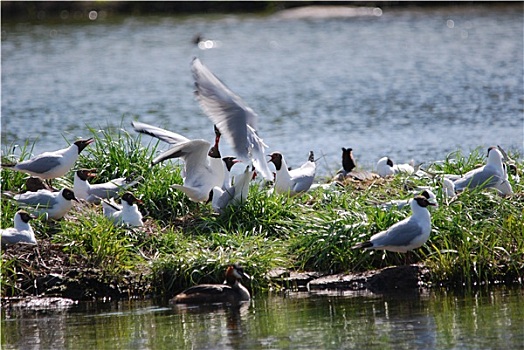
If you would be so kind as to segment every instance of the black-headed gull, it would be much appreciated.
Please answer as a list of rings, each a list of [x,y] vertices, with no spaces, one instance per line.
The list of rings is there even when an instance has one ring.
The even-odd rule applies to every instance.
[[[503,164],[503,155],[497,147],[490,147],[488,150],[488,157],[486,165],[468,172],[462,177],[454,181],[455,191],[461,191],[467,188],[475,188],[480,186],[485,187],[491,187],[495,188],[505,195],[512,194],[513,192],[510,184],[508,181],[508,176]]]
[[[388,229],[372,236],[369,241],[356,244],[352,249],[377,249],[403,253],[421,247],[429,238],[431,231],[431,217],[427,207],[433,205],[425,196],[416,196],[411,203],[412,215],[409,217],[395,224]]]
[[[18,194],[13,197],[19,204],[28,207],[26,208],[38,216],[45,215],[47,219],[52,219],[57,220],[62,218],[72,207],[72,200],[77,200],[72,190],[68,188],[64,188],[58,192],[54,192],[47,190],[39,190],[36,192],[27,192],[20,194]]]
[[[224,209],[229,205],[241,204],[246,202],[249,190],[249,185],[254,173],[252,166],[248,165],[243,173],[234,177],[234,183],[226,188],[222,188],[215,186],[212,191],[211,201],[213,210],[217,213],[223,213]]]
[[[271,153],[269,162],[271,162],[275,165],[276,173],[274,187],[274,192],[281,194],[284,193],[289,193],[290,195],[294,195],[308,191],[313,183],[316,169],[316,165],[313,152],[311,150],[307,162],[303,164],[300,168],[289,170],[283,155],[279,152],[275,152]]]
[[[102,201],[103,212],[104,216],[110,219],[114,224],[121,225],[133,226],[138,227],[143,226],[142,215],[138,209],[137,203],[141,203],[141,200],[137,199],[131,192],[125,192],[121,199],[121,205],[116,204],[111,197],[111,202],[105,201],[107,200]]]
[[[35,217],[23,210],[16,211],[14,218],[14,227],[0,230],[1,234],[1,245],[10,245],[18,243],[22,243],[37,244],[34,232],[29,222],[29,221]]]
[[[65,175],[74,165],[78,157],[82,150],[95,140],[91,137],[90,139],[80,140],[76,141],[68,147],[60,150],[49,152],[45,152],[30,159],[25,161],[19,162],[15,164],[2,164],[2,166],[19,171],[24,172],[36,177],[47,180],[57,178]]]
[[[136,183],[136,181],[130,182],[128,178],[117,178],[105,183],[93,184],[89,184],[89,178],[94,178],[96,169],[80,169],[75,172],[73,190],[77,199],[82,199],[90,203],[100,204],[102,199],[107,199],[116,197],[118,194]]]
[[[382,157],[377,163],[377,174],[382,177],[385,177],[390,175],[394,175],[400,173],[412,174],[414,171],[414,167],[409,164],[394,164],[392,160],[388,157]]]
[[[273,176],[265,160],[265,150],[267,146],[259,136],[256,129],[258,116],[240,97],[233,92],[222,82],[205,66],[201,62],[198,58],[194,58],[191,66],[196,88],[196,95],[200,105],[206,115],[210,118],[230,144],[238,159],[248,164],[252,162],[255,167],[256,171],[268,180],[272,180]]]
[[[208,202],[211,190],[216,186],[222,186],[226,175],[223,162],[219,150],[218,145],[220,138],[220,132],[215,127],[215,144],[212,146],[208,141],[200,139],[191,140],[176,133],[142,123],[135,122],[131,123],[137,132],[143,133],[160,139],[171,144],[171,148],[153,159],[152,166],[170,158],[181,158],[184,162],[184,168],[182,172],[183,181],[183,185],[174,184],[172,187],[184,192],[192,201],[199,202]]]
[[[385,203],[378,204],[376,205],[382,209],[389,210],[390,210],[394,208],[399,210],[403,209],[406,205],[411,204],[411,202],[415,199],[413,198],[408,198],[410,199],[392,200]],[[429,189],[424,189],[420,194],[420,196],[422,196],[426,198],[433,206],[438,206],[436,195]]]

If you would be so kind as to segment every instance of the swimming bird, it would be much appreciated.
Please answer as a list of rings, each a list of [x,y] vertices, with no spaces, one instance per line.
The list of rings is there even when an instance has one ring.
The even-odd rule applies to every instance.
[[[497,147],[490,147],[488,150],[487,160],[486,165],[468,172],[462,177],[454,181],[455,191],[461,191],[467,188],[475,188],[480,186],[485,187],[491,187],[495,188],[505,195],[513,193],[511,186],[508,181],[507,173],[504,169],[504,166],[502,161],[503,155]]]
[[[385,177],[390,175],[394,175],[400,173],[412,174],[414,171],[414,167],[409,164],[394,164],[392,160],[388,157],[382,157],[377,163],[377,172],[380,177]]]
[[[172,144],[171,148],[153,159],[152,166],[170,158],[181,158],[184,162],[184,168],[182,172],[183,181],[183,185],[174,184],[172,187],[184,192],[193,202],[208,202],[211,190],[216,186],[222,187],[225,177],[224,163],[221,158],[219,147],[220,134],[219,130],[215,127],[215,143],[212,147],[208,141],[201,139],[190,140],[181,135],[159,128],[142,123],[134,122],[132,124],[136,131],[142,133],[155,137]]]
[[[283,155],[279,152],[275,152],[271,153],[269,162],[271,162],[275,165],[276,173],[274,187],[274,191],[279,194],[284,193],[289,193],[290,195],[294,195],[305,192],[309,190],[314,180],[316,168],[313,151],[310,152],[307,162],[303,164],[300,168],[289,170]]]
[[[36,217],[23,210],[18,210],[14,217],[14,227],[0,230],[1,234],[1,245],[10,245],[23,242],[24,243],[37,244],[34,232],[29,222],[32,219]]]
[[[388,229],[372,236],[368,241],[356,244],[352,249],[378,249],[404,253],[411,250],[421,247],[429,238],[431,231],[431,218],[427,207],[436,205],[436,202],[432,202],[423,196],[416,196],[410,203],[413,215],[395,224]]]
[[[133,226],[138,227],[143,226],[142,215],[138,209],[137,203],[142,203],[142,201],[134,196],[131,192],[127,192],[122,195],[121,201],[121,205],[117,205],[111,197],[111,202],[104,200],[102,202],[103,212],[104,216],[108,218],[118,225],[122,225]]]
[[[57,220],[62,218],[72,207],[72,200],[77,201],[73,191],[68,188],[64,188],[58,192],[53,192],[45,189],[34,192],[27,192],[13,196],[13,197],[18,203],[38,216],[45,215],[46,220],[51,219]]]
[[[234,264],[227,267],[225,280],[224,284],[203,284],[190,287],[174,297],[171,302],[182,304],[198,304],[221,303],[236,303],[250,301],[250,293],[240,282],[241,278],[249,279],[249,277],[238,264]]]
[[[273,177],[265,159],[265,151],[268,146],[264,143],[262,138],[258,135],[257,128],[258,115],[236,94],[232,91],[211,72],[198,58],[194,58],[192,62],[191,67],[195,83],[197,99],[203,111],[217,127],[232,147],[235,154],[238,159],[247,164],[252,162],[256,170],[267,180],[272,180]]]
[[[226,188],[221,188],[217,186],[213,188],[211,196],[212,200],[211,201],[213,210],[217,213],[223,213],[223,211],[228,205],[235,204],[241,204],[246,202],[249,189],[249,184],[252,178],[253,178],[254,170],[249,164],[243,173],[234,177],[234,184],[229,186]]]
[[[2,164],[2,167],[6,167],[15,170],[27,173],[33,176],[48,180],[63,176],[73,167],[79,155],[85,147],[94,142],[93,138],[77,140],[68,147],[60,150],[49,152],[45,152],[30,159],[25,161],[19,162],[15,164]]]
[[[120,178],[114,179],[108,182],[96,184],[90,184],[88,179],[96,176],[94,173],[97,169],[80,169],[75,172],[73,190],[77,199],[83,199],[90,203],[100,204],[101,199],[107,199],[116,197],[122,191],[137,183],[136,181],[131,182],[128,178]]]

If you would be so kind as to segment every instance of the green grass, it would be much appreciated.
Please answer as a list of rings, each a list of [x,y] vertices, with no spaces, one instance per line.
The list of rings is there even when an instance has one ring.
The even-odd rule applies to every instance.
[[[96,141],[83,151],[76,168],[98,168],[94,182],[104,182],[116,177],[130,176],[141,180],[132,190],[143,202],[140,208],[146,219],[145,227],[132,229],[115,227],[103,217],[101,208],[96,206],[76,206],[67,218],[56,223],[34,220],[33,225],[39,240],[51,244],[42,261],[52,265],[55,254],[60,255],[61,263],[68,267],[96,269],[105,280],[121,280],[130,273],[142,274],[149,291],[157,295],[168,297],[193,284],[207,282],[222,283],[225,264],[239,262],[254,279],[245,283],[258,292],[274,287],[266,274],[272,269],[279,267],[328,273],[359,271],[403,264],[407,258],[410,263],[422,263],[430,268],[430,283],[434,285],[465,286],[488,283],[512,283],[522,279],[524,272],[524,201],[522,185],[510,180],[516,195],[502,197],[489,190],[466,191],[453,200],[443,198],[438,179],[402,176],[365,183],[350,182],[344,187],[315,190],[301,196],[268,195],[267,189],[258,182],[252,183],[247,203],[241,206],[227,208],[223,215],[214,214],[209,204],[195,204],[169,185],[181,182],[180,167],[175,160],[150,167],[151,160],[165,145],[154,142],[144,145],[141,136],[122,126],[118,128],[88,128]],[[350,250],[352,246],[409,215],[409,208],[386,210],[378,209],[373,203],[395,199],[412,197],[410,190],[417,186],[435,186],[439,207],[431,209],[433,231],[427,244],[408,255],[378,251]],[[8,258],[2,257],[2,295],[25,295],[20,278],[34,276],[47,270],[25,272],[25,255],[16,256],[12,247]],[[449,155],[443,162],[428,165],[429,172],[462,174],[485,162],[485,151],[480,149],[464,155],[459,151]],[[1,180],[2,190],[20,191],[27,175],[2,169]],[[17,206],[2,196],[1,227],[10,227]],[[3,149],[4,156],[12,160],[28,158],[34,145],[25,144],[13,154],[12,145]],[[72,186],[73,172],[60,183]],[[509,154],[512,158],[519,159],[519,154]],[[524,166],[519,160],[519,169]]]

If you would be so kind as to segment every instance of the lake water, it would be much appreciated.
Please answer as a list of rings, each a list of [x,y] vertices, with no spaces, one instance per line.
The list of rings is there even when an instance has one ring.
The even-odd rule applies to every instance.
[[[195,101],[189,65],[193,56],[198,57],[259,114],[259,131],[271,150],[281,150],[292,167],[303,163],[311,149],[320,157],[318,173],[330,173],[340,165],[340,147],[352,147],[360,165],[371,168],[381,156],[388,155],[398,162],[443,159],[448,152],[500,144],[503,148],[523,153],[523,38],[522,3],[503,5],[384,10],[381,16],[337,19],[289,20],[259,16],[216,16],[99,18],[95,21],[31,24],[2,21],[2,146],[36,140],[35,153],[61,148],[67,140],[89,136],[85,125],[97,128],[123,125],[127,130],[134,119],[168,128],[192,138],[213,139],[212,126]],[[61,349],[65,348],[130,349],[307,349],[392,348],[447,349],[524,348],[523,289],[499,288],[462,294],[439,292],[394,296],[292,294],[286,297],[259,295],[242,309],[220,308],[181,308],[153,302],[124,301],[115,303],[80,304],[64,312],[2,311],[1,329],[2,349]],[[213,41],[213,48],[202,49],[190,42],[197,33]]]
[[[378,159],[387,154],[396,162],[442,160],[447,153],[459,149],[466,151],[498,144],[507,149],[523,153],[523,51],[522,3],[507,5],[385,9],[380,16],[307,20],[285,20],[272,16],[204,16],[100,17],[93,21],[42,22],[38,24],[2,22],[2,145],[37,140],[35,153],[61,148],[67,140],[89,136],[86,125],[98,128],[123,125],[128,130],[133,119],[165,127],[193,138],[213,139],[212,125],[194,100],[190,62],[196,55],[259,114],[259,132],[269,146],[269,151],[283,151],[290,166],[296,167],[306,161],[310,149],[320,158],[318,172],[326,174],[340,167],[340,147],[352,147],[358,163],[365,168],[372,168]],[[211,49],[200,48],[191,42],[198,32],[213,45]]]
[[[460,293],[438,291],[386,296],[336,293],[326,294],[293,293],[287,296],[258,296],[249,304],[239,307],[188,307],[132,301],[80,304],[67,311],[38,312],[26,310],[2,311],[2,349],[238,349],[520,349],[524,348],[524,315],[521,310],[524,300],[524,289],[499,287],[494,289]]]

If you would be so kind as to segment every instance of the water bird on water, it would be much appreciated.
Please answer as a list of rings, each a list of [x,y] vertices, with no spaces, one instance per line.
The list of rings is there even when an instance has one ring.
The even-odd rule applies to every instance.
[[[431,218],[427,206],[437,206],[436,201],[429,199],[424,196],[416,196],[410,203],[413,215],[395,224],[388,229],[374,235],[367,241],[356,244],[352,249],[377,249],[405,253],[411,250],[421,247],[429,238],[431,230]]]
[[[72,207],[72,200],[78,201],[77,200],[73,191],[68,188],[64,188],[58,192],[53,192],[45,189],[34,192],[27,192],[13,196],[13,197],[20,205],[24,206],[33,213],[38,216],[45,215],[46,219],[52,219],[57,220],[62,218]]]
[[[191,65],[191,68],[195,82],[196,92],[197,99],[203,111],[217,127],[232,147],[235,154],[238,159],[247,164],[252,162],[256,170],[267,180],[274,179],[265,159],[265,150],[267,146],[263,141],[258,134],[257,127],[258,115],[236,94],[232,91],[211,72],[198,58],[194,58]]]
[[[250,279],[248,275],[244,273],[243,268],[237,264],[227,266],[225,280],[224,284],[203,284],[190,287],[174,297],[171,302],[182,304],[198,304],[221,303],[232,303],[245,302],[250,300],[250,293],[240,282],[241,278]]]
[[[216,186],[220,187],[224,184],[225,174],[224,164],[221,158],[219,147],[220,134],[219,130],[215,127],[215,142],[213,146],[207,141],[202,139],[191,140],[179,134],[143,123],[132,122],[135,131],[152,136],[169,143],[173,145],[171,148],[158,156],[152,162],[152,166],[170,158],[181,158],[184,162],[184,168],[182,173],[183,181],[183,185],[174,184],[172,187],[184,192],[193,202],[207,202],[209,199],[210,191]]]
[[[12,164],[2,164],[2,167],[6,167],[17,171],[24,172],[36,177],[43,179],[48,180],[64,176],[74,165],[79,155],[85,147],[94,142],[94,138],[89,138],[76,141],[68,147],[66,148],[55,151],[42,153],[28,160]]]
[[[289,170],[284,157],[280,152],[275,152],[271,153],[269,162],[271,162],[275,165],[276,173],[274,187],[274,191],[280,194],[285,193],[289,193],[290,195],[294,195],[308,191],[313,183],[316,169],[316,165],[313,152],[311,150],[308,159],[300,168]]]
[[[1,245],[10,245],[18,243],[22,243],[37,244],[34,232],[29,222],[30,220],[35,218],[34,216],[23,210],[16,211],[14,218],[14,227],[1,230]]]
[[[103,212],[104,216],[110,219],[114,224],[131,226],[138,227],[143,226],[142,215],[138,209],[137,203],[142,203],[142,201],[134,196],[131,192],[127,192],[122,195],[121,205],[117,205],[112,198],[110,201],[102,201]]]

